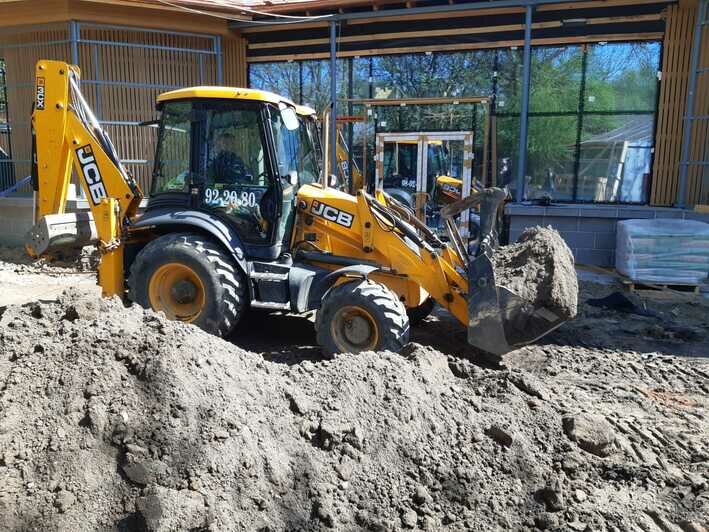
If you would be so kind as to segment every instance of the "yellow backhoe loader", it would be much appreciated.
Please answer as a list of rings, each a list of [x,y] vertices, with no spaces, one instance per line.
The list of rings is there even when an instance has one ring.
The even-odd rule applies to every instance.
[[[497,286],[491,262],[496,244],[495,222],[506,192],[488,188],[445,208],[450,239],[445,244],[403,206],[380,192],[376,198],[361,189],[355,196],[329,187],[322,174],[316,127],[285,98],[261,90],[219,87],[192,87],[164,93],[157,98],[158,136],[151,191],[147,207],[139,213],[143,193],[125,168],[80,92],[80,69],[63,62],[40,60],[36,66],[36,97],[32,119],[35,149],[33,179],[38,201],[38,222],[28,237],[27,249],[35,257],[63,247],[95,243],[102,254],[97,278],[105,296],[118,296],[165,313],[169,318],[190,322],[214,334],[228,335],[250,307],[297,313],[316,311],[316,338],[326,353],[400,349],[409,339],[410,317],[425,315],[434,300],[467,326],[470,344],[497,355],[541,337],[564,321],[547,309],[531,307],[506,288]],[[482,235],[476,255],[471,258],[452,220],[456,213],[480,205]],[[73,167],[91,207],[91,215],[64,213]]]

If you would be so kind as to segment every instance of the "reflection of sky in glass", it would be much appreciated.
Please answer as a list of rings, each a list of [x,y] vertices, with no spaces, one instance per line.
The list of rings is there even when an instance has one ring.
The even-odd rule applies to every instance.
[[[610,43],[603,45],[590,45],[588,59],[588,68],[590,73],[598,76],[602,75],[608,81],[616,80],[629,71],[635,71],[646,70],[654,73],[659,69],[660,49],[660,43],[655,42],[651,43]]]

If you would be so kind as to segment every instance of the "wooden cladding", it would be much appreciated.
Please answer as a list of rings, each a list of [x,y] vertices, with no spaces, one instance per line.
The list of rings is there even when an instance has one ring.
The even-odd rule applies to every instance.
[[[223,39],[222,44],[224,85],[238,87],[247,87],[248,83],[247,76],[246,49],[247,43],[245,39],[241,37],[228,37]]]
[[[0,145],[14,162],[14,173],[17,180],[29,175],[31,168],[31,113],[34,96],[34,83],[35,63],[42,58],[68,59],[70,52],[68,24],[53,24],[34,28],[30,31],[24,28],[20,31],[0,30],[0,58],[4,60],[6,72],[5,80],[7,95],[7,128],[9,135],[0,135]],[[4,114],[0,119],[5,120]]]
[[[10,136],[0,135],[0,145],[7,151],[11,140],[16,179],[29,175],[31,152],[30,119],[33,94],[35,64],[40,59],[52,59],[73,62],[74,47],[82,74],[81,88],[89,104],[115,144],[118,154],[146,192],[150,189],[156,134],[156,129],[138,126],[139,122],[154,118],[156,97],[162,92],[187,86],[218,84],[218,41],[216,36],[198,34],[148,30],[140,28],[113,27],[88,23],[79,23],[78,41],[73,47],[70,41],[70,23],[6,29],[0,31],[0,56],[5,62]],[[229,37],[221,39],[223,58],[223,83],[244,86],[246,82],[245,47],[242,39]]]
[[[683,134],[683,119],[686,113],[686,107],[692,39],[697,9],[696,2],[683,2],[668,7],[662,64],[662,76],[657,117],[655,151],[650,199],[650,204],[659,206],[676,204],[679,182],[679,167]],[[698,198],[700,183],[697,169],[690,169],[688,180],[688,200],[690,204],[695,202]],[[705,106],[709,105],[709,97],[705,80],[702,90],[697,93],[697,108],[704,106],[704,114],[708,114]],[[693,136],[697,143],[707,144],[707,131],[702,132],[697,130]],[[706,56],[709,52],[704,49],[704,65],[709,61]],[[695,127],[699,129],[700,122]],[[695,145],[695,154],[698,149]]]

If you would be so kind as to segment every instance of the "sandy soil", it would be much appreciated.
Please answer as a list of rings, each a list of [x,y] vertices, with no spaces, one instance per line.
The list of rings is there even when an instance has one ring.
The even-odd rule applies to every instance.
[[[96,283],[96,276],[95,272],[90,271],[93,266],[90,252],[64,260],[51,262],[44,260],[34,261],[20,248],[0,247],[0,306],[20,304],[36,301],[48,301],[55,300],[67,287],[74,287],[89,294],[100,294],[100,290]]]
[[[648,316],[589,306],[586,301],[612,293],[618,286],[581,282],[579,316],[539,342],[505,356],[502,365],[494,368],[472,358],[461,325],[439,310],[412,331],[412,342],[402,354],[371,353],[324,359],[316,346],[312,318],[253,312],[226,343],[189,325],[168,322],[152,312],[85,294],[81,275],[38,271],[31,265],[5,265],[0,272],[21,285],[47,288],[55,277],[81,288],[50,302],[20,306],[0,303],[0,530],[401,530],[595,530],[702,531],[709,521],[709,426],[706,408],[709,391],[709,304],[699,296],[633,296],[632,302]]]

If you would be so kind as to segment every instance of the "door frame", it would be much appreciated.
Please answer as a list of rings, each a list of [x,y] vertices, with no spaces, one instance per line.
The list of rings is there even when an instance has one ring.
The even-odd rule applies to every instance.
[[[384,146],[385,142],[417,141],[416,212],[418,218],[425,222],[425,216],[423,216],[423,207],[426,201],[426,181],[428,157],[428,141],[463,141],[463,170],[462,197],[466,197],[472,193],[472,169],[474,157],[474,131],[442,131],[440,132],[382,133],[377,133],[375,141],[375,190],[383,190],[384,170]],[[460,215],[459,231],[462,237],[467,239],[470,235],[469,226],[469,210],[464,210]]]

